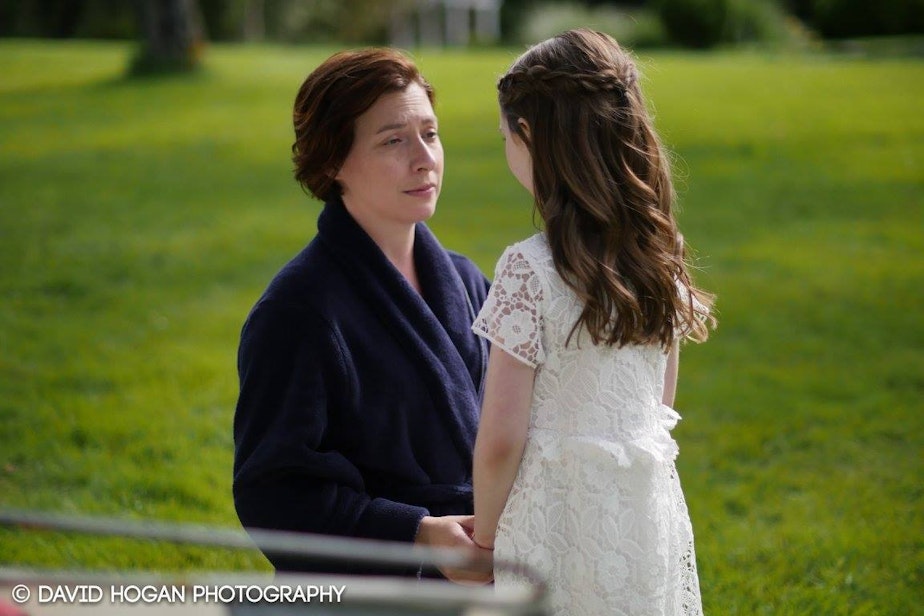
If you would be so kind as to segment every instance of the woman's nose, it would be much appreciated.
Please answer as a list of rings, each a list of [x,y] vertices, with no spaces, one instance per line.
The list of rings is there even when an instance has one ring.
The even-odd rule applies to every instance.
[[[413,161],[415,170],[431,170],[435,168],[437,163],[438,157],[437,146],[427,143],[421,139],[418,139],[416,144]]]

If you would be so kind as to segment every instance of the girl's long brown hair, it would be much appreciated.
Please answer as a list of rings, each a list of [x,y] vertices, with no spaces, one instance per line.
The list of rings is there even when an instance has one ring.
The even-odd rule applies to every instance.
[[[498,82],[499,103],[509,129],[525,142],[532,159],[532,177],[536,208],[542,217],[557,272],[582,300],[584,308],[571,333],[584,326],[595,345],[656,344],[668,349],[678,334],[702,342],[715,322],[710,312],[713,296],[695,287],[688,272],[683,242],[673,213],[674,199],[669,160],[655,132],[639,86],[637,70],[631,56],[606,34],[583,29],[569,31],[530,48]],[[519,124],[518,119],[526,120],[528,134]]]

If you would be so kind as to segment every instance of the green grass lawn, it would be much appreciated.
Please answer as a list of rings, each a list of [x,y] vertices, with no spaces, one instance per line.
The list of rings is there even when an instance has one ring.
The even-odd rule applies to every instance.
[[[699,282],[719,295],[720,328],[706,345],[685,347],[677,406],[685,419],[674,433],[682,449],[678,462],[694,525],[705,608],[709,614],[921,614],[924,601],[922,482],[924,371],[924,62],[915,60],[721,53],[644,55],[641,61],[660,132],[674,151],[684,233],[699,257]],[[299,83],[329,49],[210,47],[203,75],[127,82],[121,77],[133,48],[124,44],[0,41],[0,507],[237,527],[230,495],[236,345],[241,322],[273,273],[313,236],[318,205],[301,193],[290,174],[291,104]],[[530,200],[505,169],[492,85],[516,51],[424,52],[417,59],[435,86],[447,159],[444,192],[432,226],[447,247],[467,253],[490,275],[503,247],[533,232]],[[27,567],[269,570],[261,555],[0,529],[0,564]]]

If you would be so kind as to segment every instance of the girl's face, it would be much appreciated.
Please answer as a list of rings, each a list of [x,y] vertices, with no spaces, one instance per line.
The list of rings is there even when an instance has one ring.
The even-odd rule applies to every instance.
[[[501,113],[500,130],[505,142],[505,150],[506,158],[510,171],[519,182],[529,193],[533,195],[532,168],[531,157],[525,143],[517,134],[510,130],[505,114]],[[528,135],[530,129],[524,120],[519,120],[521,129]]]

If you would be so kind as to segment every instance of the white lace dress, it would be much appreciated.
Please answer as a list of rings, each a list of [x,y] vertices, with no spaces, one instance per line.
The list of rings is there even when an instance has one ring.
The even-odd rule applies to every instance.
[[[702,613],[691,524],[674,463],[679,448],[669,434],[680,415],[661,403],[667,356],[657,346],[594,347],[585,333],[577,346],[574,337],[566,349],[565,341],[581,310],[579,301],[554,270],[550,251],[543,233],[507,248],[499,261],[489,297],[475,321],[473,330],[537,370],[527,442],[521,465],[499,524],[495,546],[496,559],[526,564],[549,583],[552,614],[573,616],[590,615],[690,615]],[[515,572],[498,569],[495,582],[499,587],[526,581]]]

